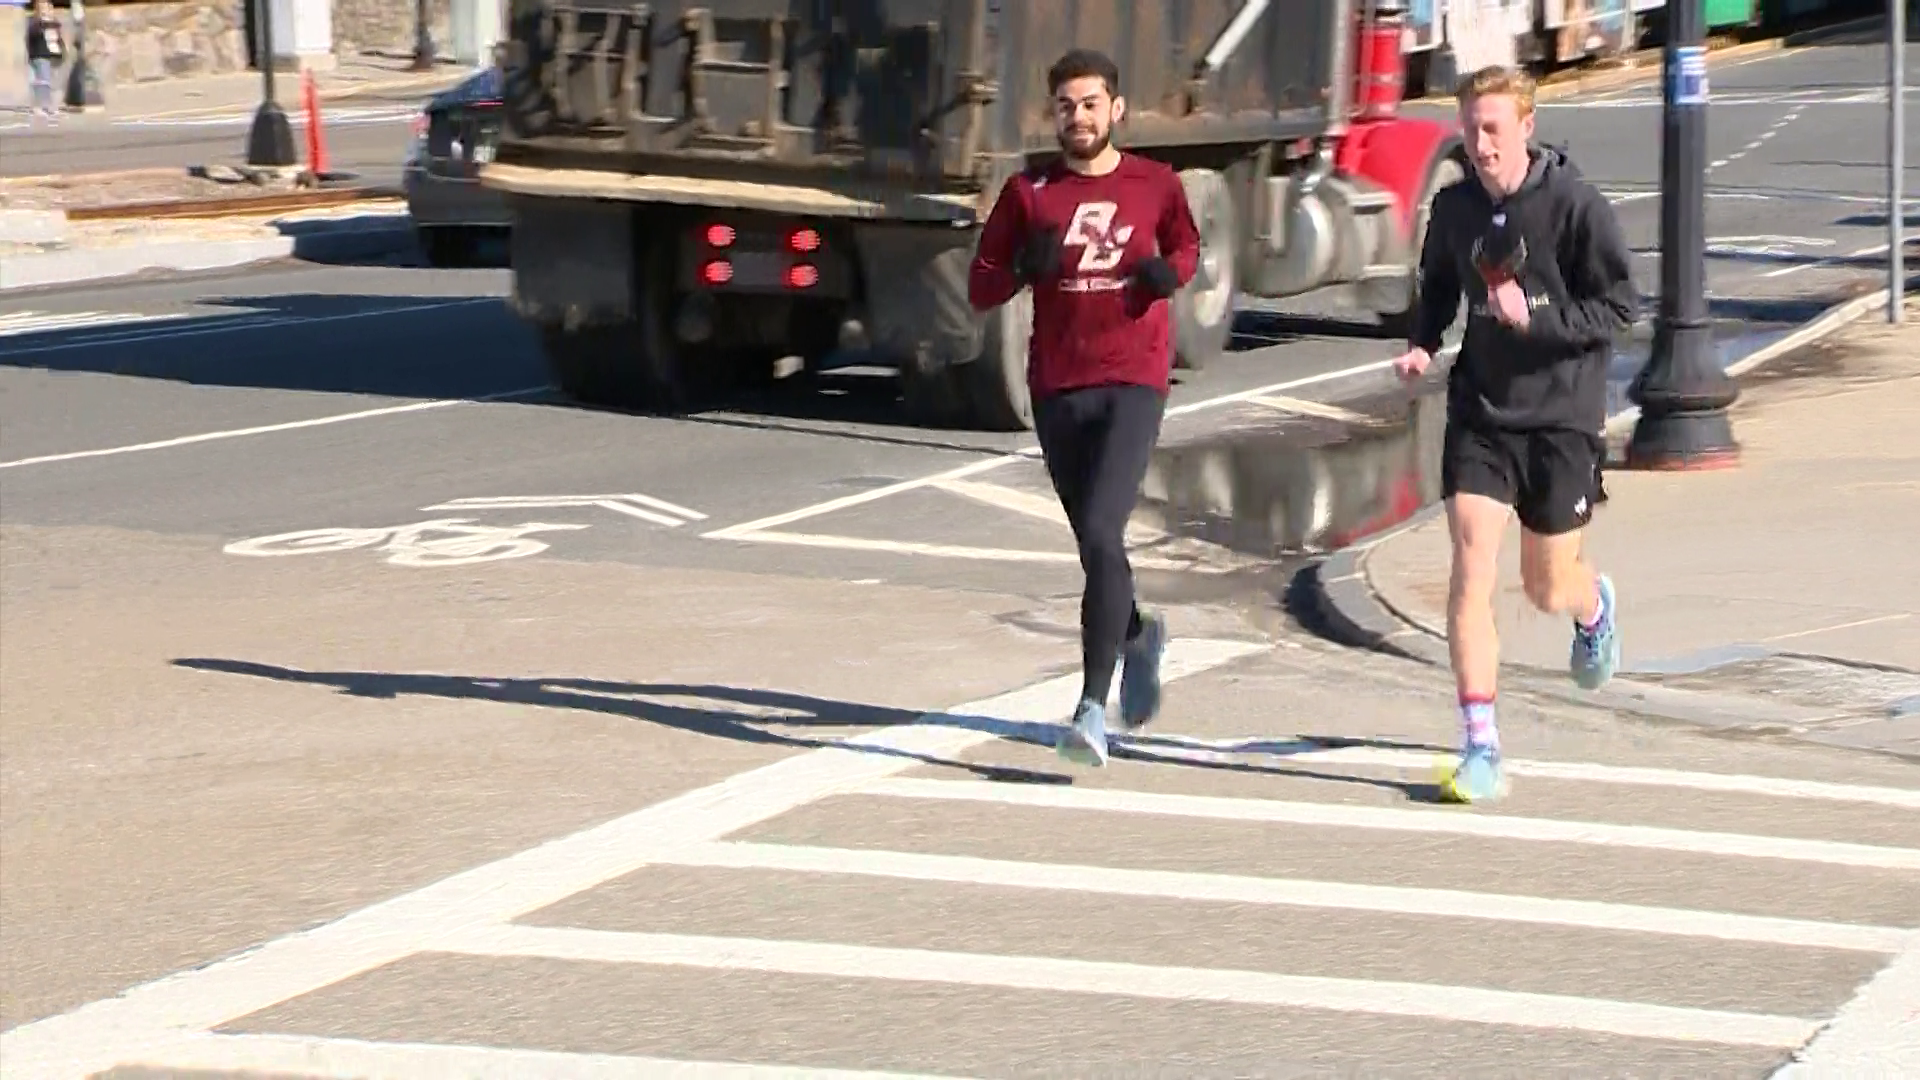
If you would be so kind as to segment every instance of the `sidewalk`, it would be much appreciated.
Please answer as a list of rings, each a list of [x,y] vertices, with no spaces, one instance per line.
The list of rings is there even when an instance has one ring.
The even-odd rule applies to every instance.
[[[1908,300],[1906,325],[1892,328],[1877,312],[1745,379],[1733,423],[1745,450],[1742,468],[1723,472],[1664,474],[1612,471],[1606,476],[1610,500],[1597,515],[1587,550],[1620,588],[1625,679],[1802,705],[1822,713],[1896,720],[1899,741],[1920,752],[1920,580],[1910,558],[1920,531],[1920,427],[1920,302]],[[1366,551],[1361,566],[1373,596],[1406,622],[1436,638],[1444,637],[1449,551],[1444,518],[1436,515]],[[1564,674],[1570,635],[1565,620],[1539,615],[1525,600],[1518,578],[1518,525],[1513,525],[1503,546],[1496,610],[1504,664]]]
[[[118,121],[182,118],[254,109],[261,99],[264,78],[258,70],[110,85],[103,88],[104,108],[93,113],[63,113],[62,127],[88,128]],[[427,72],[412,72],[410,58],[378,53],[342,54],[335,69],[312,73],[321,100],[332,101],[387,92],[416,91],[422,95],[444,86],[450,86],[471,74],[474,69],[443,61]],[[279,70],[275,74],[275,98],[290,112],[298,105],[302,75]],[[57,85],[65,87],[65,69],[57,75]]]

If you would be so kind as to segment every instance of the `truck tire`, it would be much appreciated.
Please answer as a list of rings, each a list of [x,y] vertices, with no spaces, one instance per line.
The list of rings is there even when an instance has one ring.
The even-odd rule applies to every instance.
[[[1412,233],[1409,239],[1413,271],[1408,290],[1406,307],[1402,310],[1377,313],[1382,327],[1388,334],[1405,338],[1413,332],[1413,317],[1419,306],[1419,280],[1418,266],[1428,229],[1433,201],[1438,191],[1464,178],[1467,174],[1467,164],[1459,146],[1451,144],[1444,148],[1431,166],[1421,194],[1421,200],[1414,217]]]
[[[1200,238],[1199,265],[1191,282],[1174,295],[1171,307],[1174,326],[1175,366],[1198,371],[1223,354],[1230,340],[1234,318],[1237,246],[1239,238],[1236,208],[1223,175],[1211,169],[1187,169],[1179,174]]]
[[[549,325],[540,327],[542,347],[553,382],[570,398],[584,405],[619,408],[650,404],[658,397],[658,389],[644,378],[632,362],[640,338],[639,323],[620,323],[569,329]]]
[[[955,368],[969,407],[973,427],[998,432],[1024,431],[1033,428],[1033,412],[1027,377],[1029,341],[1032,333],[1033,311],[1031,291],[1023,289],[1008,302],[989,314],[981,354],[972,362]]]
[[[672,336],[672,249],[664,243],[649,243],[638,255],[642,269],[637,319],[570,330],[557,327],[542,327],[543,346],[554,381],[569,397],[588,405],[670,414],[691,408],[713,372]]]
[[[964,364],[944,365],[908,360],[901,368],[903,406],[914,422],[924,426],[1012,432],[1031,429],[1033,422],[1027,379],[1027,354],[1032,322],[1032,295],[1024,288],[1005,304],[985,315],[980,353]]]

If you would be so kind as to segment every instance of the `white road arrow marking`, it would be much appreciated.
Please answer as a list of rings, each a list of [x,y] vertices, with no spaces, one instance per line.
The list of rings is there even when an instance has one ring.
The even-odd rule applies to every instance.
[[[643,494],[614,494],[516,497],[512,496],[464,498],[421,508],[425,511],[578,507],[597,507],[668,527],[675,527],[706,519],[707,515],[691,509]]]

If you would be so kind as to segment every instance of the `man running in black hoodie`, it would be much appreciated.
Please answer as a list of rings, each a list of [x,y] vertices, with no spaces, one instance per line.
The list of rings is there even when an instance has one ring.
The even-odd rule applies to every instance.
[[[1534,145],[1533,82],[1524,74],[1493,66],[1466,77],[1457,94],[1465,142],[1476,174],[1436,194],[1420,266],[1420,307],[1409,349],[1395,364],[1408,380],[1427,370],[1465,292],[1468,312],[1462,348],[1449,376],[1442,481],[1453,551],[1448,613],[1450,651],[1465,734],[1463,760],[1442,787],[1446,797],[1463,803],[1498,798],[1506,789],[1494,712],[1498,644],[1492,604],[1501,537],[1516,510],[1522,528],[1521,569],[1526,596],[1541,612],[1573,618],[1570,670],[1577,684],[1593,690],[1610,678],[1621,657],[1613,584],[1582,559],[1581,533],[1600,500],[1607,372],[1615,333],[1633,324],[1638,302],[1627,247],[1611,207],[1559,150]]]

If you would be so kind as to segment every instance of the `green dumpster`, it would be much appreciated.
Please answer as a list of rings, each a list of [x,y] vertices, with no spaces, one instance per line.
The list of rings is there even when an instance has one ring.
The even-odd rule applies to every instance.
[[[1705,0],[1705,21],[1709,31],[1752,25],[1758,18],[1758,0]]]

